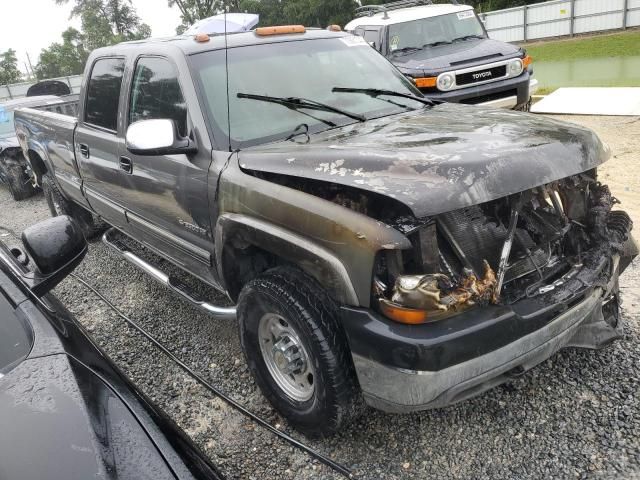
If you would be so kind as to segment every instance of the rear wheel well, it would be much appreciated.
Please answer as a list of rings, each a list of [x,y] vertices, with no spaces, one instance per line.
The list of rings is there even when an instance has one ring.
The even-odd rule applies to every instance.
[[[48,171],[47,167],[45,163],[38,153],[33,150],[28,150],[28,157],[30,165],[35,177],[36,182],[38,185],[42,185],[42,179],[44,175]]]

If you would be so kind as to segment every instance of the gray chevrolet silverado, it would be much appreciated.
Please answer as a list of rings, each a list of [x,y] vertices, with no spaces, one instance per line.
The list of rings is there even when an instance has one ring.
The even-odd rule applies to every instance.
[[[617,202],[595,171],[610,155],[593,131],[525,113],[431,101],[359,36],[291,26],[262,28],[250,33],[211,37],[203,35],[122,44],[93,52],[88,60],[77,118],[25,108],[15,112],[17,137],[31,164],[35,182],[43,187],[53,215],[69,214],[81,222],[88,236],[112,226],[103,236],[104,243],[182,297],[221,320],[237,317],[246,361],[264,395],[293,425],[310,435],[331,434],[357,415],[365,403],[386,411],[403,412],[445,406],[478,394],[528,370],[565,346],[600,348],[620,337],[618,277],[637,253],[628,215],[611,207]],[[144,258],[136,245],[140,243],[226,295],[237,307],[218,306]]]

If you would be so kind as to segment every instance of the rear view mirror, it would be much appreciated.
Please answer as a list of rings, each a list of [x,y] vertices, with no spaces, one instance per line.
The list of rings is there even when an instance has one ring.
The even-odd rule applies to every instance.
[[[188,137],[180,137],[174,121],[167,119],[152,119],[150,120],[142,120],[134,123],[129,126],[126,133],[126,147],[129,152],[138,155],[158,155],[187,154],[197,152],[197,148],[194,142]]]
[[[57,216],[41,222],[25,229],[22,234],[22,241],[28,257],[19,249],[15,248],[10,250],[0,242],[0,263],[21,280],[23,284],[39,297],[46,294],[65,278],[83,259],[87,251],[87,243],[81,229],[74,220],[67,216]],[[25,268],[31,261],[33,265],[31,269]]]

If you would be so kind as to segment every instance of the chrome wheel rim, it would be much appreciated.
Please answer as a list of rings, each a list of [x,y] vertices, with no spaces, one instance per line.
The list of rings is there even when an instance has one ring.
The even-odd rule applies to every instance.
[[[311,364],[309,355],[297,332],[290,323],[281,316],[273,313],[265,313],[260,320],[258,331],[261,354],[269,372],[280,389],[284,391],[287,396],[296,401],[306,401],[312,397],[315,389],[315,373]]]

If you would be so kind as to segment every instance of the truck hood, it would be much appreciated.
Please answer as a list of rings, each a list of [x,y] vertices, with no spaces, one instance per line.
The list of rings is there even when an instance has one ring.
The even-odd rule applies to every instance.
[[[414,73],[423,75],[444,70],[458,69],[476,65],[489,63],[517,56],[520,52],[520,48],[510,44],[490,39],[470,39],[463,41],[430,47],[405,55],[389,56],[389,60],[404,73]]]
[[[335,183],[388,196],[405,204],[416,217],[425,217],[496,199],[589,170],[606,161],[610,155],[609,150],[592,131],[575,125],[525,113],[475,106],[444,103],[430,108],[367,121],[313,135],[308,143],[289,141],[254,147],[239,152],[239,163],[243,169]]]

